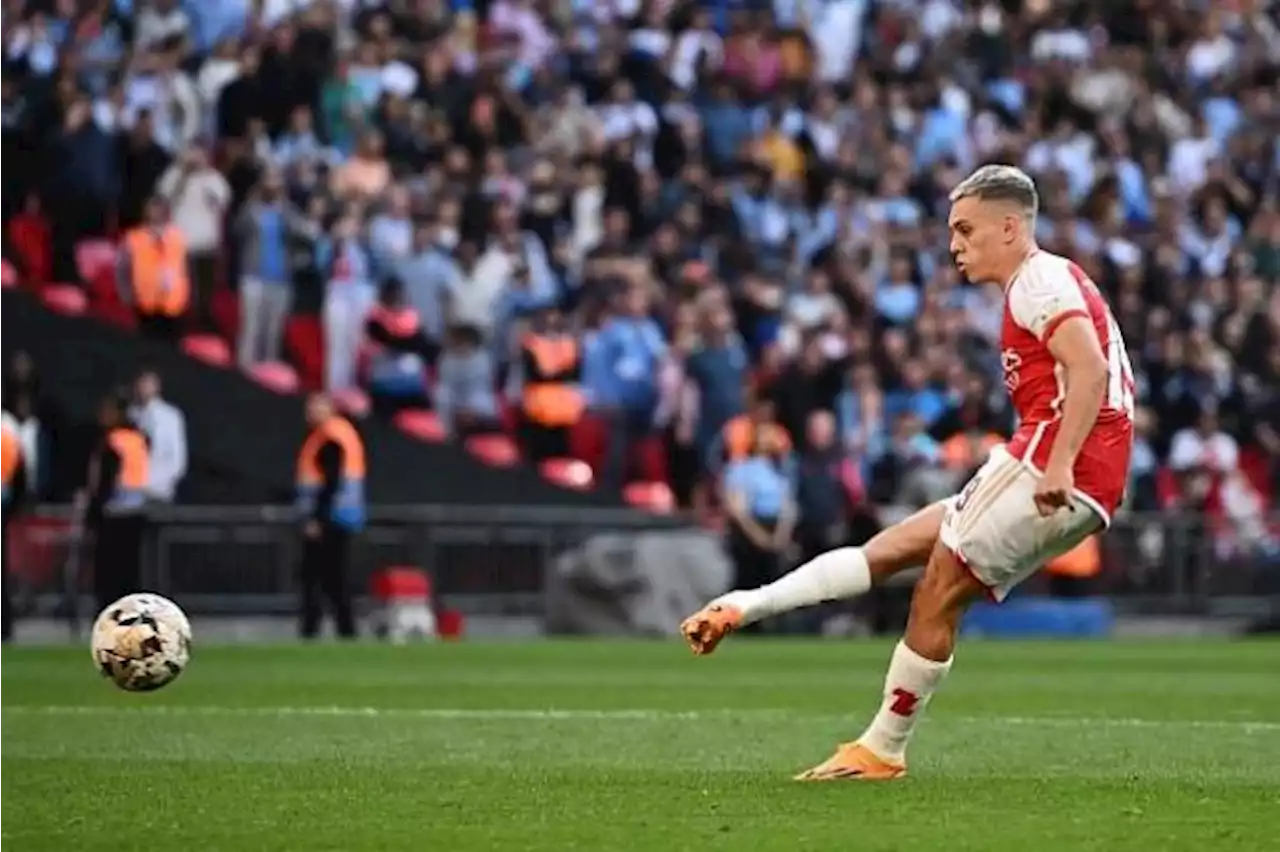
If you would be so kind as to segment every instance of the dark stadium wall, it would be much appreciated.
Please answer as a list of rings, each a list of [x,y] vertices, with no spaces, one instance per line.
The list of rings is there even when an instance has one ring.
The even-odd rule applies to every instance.
[[[206,366],[163,344],[145,340],[93,319],[64,316],[48,311],[29,293],[3,292],[2,345],[6,365],[15,351],[25,350],[35,358],[43,393],[61,414],[65,434],[82,434],[94,418],[98,400],[112,388],[128,382],[144,366],[154,367],[162,377],[165,396],[186,414],[191,471],[180,492],[184,502],[247,503],[291,501],[294,458],[305,429],[302,399],[273,394],[235,372]],[[429,445],[408,438],[386,423],[366,421],[358,424],[369,451],[369,494],[371,502],[390,504],[428,503],[466,505],[623,506],[620,496],[609,492],[580,493],[553,487],[529,468],[501,470],[482,465],[456,445]]]

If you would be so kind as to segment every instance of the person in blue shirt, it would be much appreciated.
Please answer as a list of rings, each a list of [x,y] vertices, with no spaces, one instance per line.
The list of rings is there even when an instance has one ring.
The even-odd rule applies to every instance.
[[[722,501],[727,513],[728,548],[735,565],[735,588],[752,588],[775,580],[784,570],[782,560],[791,543],[797,516],[792,480],[777,457],[783,448],[777,446],[771,430],[757,430],[754,451],[744,458],[731,462],[725,469],[722,480]]]
[[[605,322],[590,345],[587,354],[594,363],[589,370],[593,398],[589,402],[609,420],[609,437],[603,480],[618,488],[624,483],[628,458],[632,446],[652,434],[659,395],[658,378],[668,347],[660,327],[649,315],[649,294],[641,285],[631,285],[620,297],[617,313]]]

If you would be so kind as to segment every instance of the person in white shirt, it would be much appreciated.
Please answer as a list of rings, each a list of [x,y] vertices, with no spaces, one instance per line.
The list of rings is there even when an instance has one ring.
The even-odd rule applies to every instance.
[[[164,42],[175,39],[186,40],[189,35],[191,25],[188,15],[176,0],[150,0],[144,7],[140,2],[135,27],[135,50],[150,50],[160,48]]]
[[[185,419],[181,411],[161,397],[161,384],[158,374],[152,370],[144,370],[137,378],[134,389],[135,403],[129,412],[130,418],[146,435],[150,444],[150,455],[148,497],[156,502],[173,503],[177,486],[187,473],[188,459]]]
[[[156,191],[169,203],[173,222],[186,240],[189,275],[193,288],[193,305],[197,322],[203,330],[214,330],[211,304],[216,282],[218,256],[223,239],[224,216],[231,199],[230,187],[221,172],[211,166],[205,149],[198,144],[192,146],[162,175]]]

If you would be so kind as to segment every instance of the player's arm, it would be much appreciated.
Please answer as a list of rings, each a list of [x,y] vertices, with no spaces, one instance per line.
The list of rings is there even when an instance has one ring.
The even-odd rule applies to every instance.
[[[1051,449],[1047,467],[1059,471],[1070,471],[1099,414],[1107,385],[1107,363],[1093,326],[1086,316],[1072,315],[1058,323],[1045,342],[1054,358],[1063,368],[1066,388],[1063,402],[1061,426]]]

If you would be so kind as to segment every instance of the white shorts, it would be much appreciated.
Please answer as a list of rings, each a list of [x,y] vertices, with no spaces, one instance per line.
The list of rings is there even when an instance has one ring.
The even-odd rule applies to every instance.
[[[988,590],[991,598],[1000,602],[1019,583],[1052,559],[1072,549],[1082,541],[1105,526],[1103,519],[1084,501],[1073,497],[1071,510],[1064,508],[1048,517],[1040,516],[1033,498],[1039,475],[1001,446],[994,448],[988,460],[959,494],[946,501],[940,539]]]

